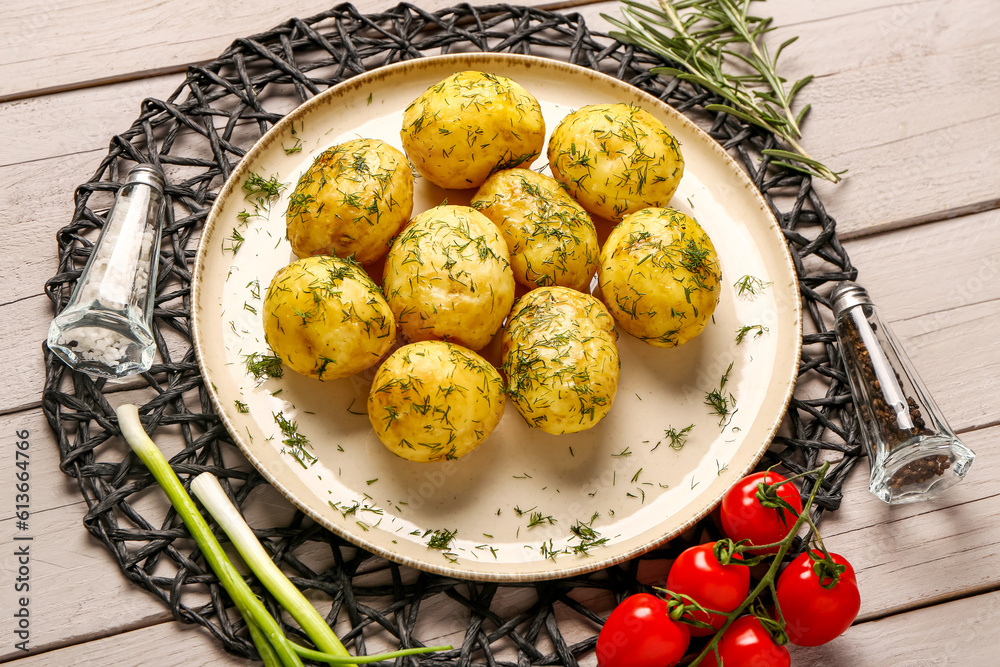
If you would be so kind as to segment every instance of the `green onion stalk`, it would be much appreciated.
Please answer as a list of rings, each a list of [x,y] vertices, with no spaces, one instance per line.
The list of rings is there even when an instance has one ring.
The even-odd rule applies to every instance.
[[[162,488],[188,529],[210,566],[246,621],[251,637],[266,666],[298,667],[302,665],[302,658],[324,662],[333,665],[355,665],[450,649],[451,646],[422,647],[369,656],[351,656],[330,627],[318,612],[272,561],[245,521],[229,500],[217,479],[209,474],[203,474],[192,482],[192,489],[229,537],[256,576],[299,624],[320,651],[310,649],[291,642],[257,596],[239,574],[169,463],[143,429],[136,405],[126,404],[116,409],[122,435]]]

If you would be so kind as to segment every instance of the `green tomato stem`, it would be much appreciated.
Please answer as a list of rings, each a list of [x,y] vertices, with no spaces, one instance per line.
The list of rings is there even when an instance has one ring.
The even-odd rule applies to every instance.
[[[727,614],[725,622],[713,636],[710,641],[691,663],[692,667],[697,665],[715,649],[725,631],[740,615],[765,589],[770,588],[774,592],[774,583],[783,559],[802,524],[809,520],[809,510],[820,488],[825,475],[829,468],[829,462],[825,462],[817,471],[817,477],[802,511],[786,537],[780,542],[775,544],[780,545],[767,571],[741,605]],[[779,618],[781,618],[780,605],[778,606],[775,592],[775,605],[779,608]]]
[[[162,453],[151,440],[143,428],[135,405],[125,404],[116,409],[120,430],[122,435],[159,484],[183,521],[212,569],[248,624],[256,625],[260,632],[253,640],[265,639],[272,647],[284,667],[300,667],[302,663],[278,624],[235,569],[190,496]]]

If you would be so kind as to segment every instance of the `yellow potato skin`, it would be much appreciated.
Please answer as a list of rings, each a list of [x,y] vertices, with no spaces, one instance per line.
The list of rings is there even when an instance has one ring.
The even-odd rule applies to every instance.
[[[528,293],[515,304],[502,337],[502,368],[507,377],[508,391],[517,409],[528,424],[551,434],[573,433],[592,428],[605,417],[611,408],[616,394],[620,369],[614,322],[603,304],[592,296],[564,287],[555,286],[539,288]]]
[[[640,107],[620,103],[585,106],[565,116],[553,132],[548,144],[547,155],[553,176],[565,185],[572,196],[591,214],[616,221],[628,214],[649,206],[664,207],[669,204],[683,175],[684,161],[677,141],[660,121]]]
[[[488,178],[472,198],[471,206],[493,221],[501,231],[510,251],[515,280],[528,288],[555,285],[586,291],[596,270],[599,247],[597,233],[589,215],[564,189],[555,179],[528,169],[517,168],[499,171]]]
[[[416,169],[431,182],[445,189],[462,189],[479,187],[490,174],[501,169],[530,165],[544,150],[545,125],[540,105],[535,98],[516,82],[506,77],[479,71],[463,71],[452,75],[429,88],[407,107],[404,113],[401,137],[403,148]]]
[[[404,338],[408,342],[437,339],[452,341],[473,350],[482,349],[491,339],[507,315],[514,301],[515,284],[507,247],[495,225],[487,218],[470,207],[447,205],[430,209],[415,217],[394,241],[386,259],[383,284],[384,292]]]
[[[396,148],[379,139],[358,139],[342,143],[325,150],[301,176],[290,199],[286,213],[287,236],[296,255],[301,257],[326,254],[355,258],[360,264],[369,264],[380,259],[387,253],[390,241],[408,221],[413,209],[413,176],[404,154]]]
[[[423,341],[403,346],[390,355],[376,373],[367,402],[369,419],[377,436],[389,450],[401,457],[415,462],[428,462],[457,459],[471,451],[486,439],[502,418],[505,407],[504,383],[496,369],[476,353],[454,344],[441,341]]]
[[[598,279],[605,304],[620,326],[628,333],[656,347],[674,347],[689,341],[700,333],[711,319],[720,297],[721,269],[716,251],[710,238],[694,219],[674,209],[648,208],[627,216],[610,234],[601,252]]]
[[[284,364],[298,373],[321,380],[330,380],[345,377],[369,368],[379,361],[395,342],[396,326],[392,313],[378,288],[357,263],[333,256],[317,256],[297,260],[278,271],[269,285],[263,304],[263,325],[267,343]]]

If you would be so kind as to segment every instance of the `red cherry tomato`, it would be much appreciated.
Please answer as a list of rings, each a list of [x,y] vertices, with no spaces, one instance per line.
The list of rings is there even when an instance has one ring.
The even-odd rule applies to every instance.
[[[650,594],[640,593],[627,598],[614,609],[604,625],[598,637],[596,650],[599,667],[667,667],[677,664],[684,655],[691,640],[687,625],[673,620],[668,616],[667,601]]]
[[[824,588],[814,569],[814,563],[807,553],[803,553],[792,561],[780,574],[776,586],[777,600],[786,624],[785,630],[790,642],[802,646],[816,646],[827,643],[845,632],[858,615],[861,600],[854,569],[846,559],[836,554],[830,553],[833,562],[846,567],[832,588]],[[825,579],[822,583],[830,584],[831,579]],[[820,555],[817,550],[813,554]]]
[[[715,652],[709,654],[708,659],[702,664],[729,667],[790,667],[791,657],[786,647],[777,645],[755,616],[744,616],[737,619],[723,634],[718,645],[718,657]]]
[[[785,509],[781,513],[776,509],[764,507],[756,496],[760,482],[771,484],[784,481],[784,477],[772,471],[754,473],[738,481],[723,497],[720,515],[723,530],[729,538],[735,541],[745,539],[755,546],[775,543],[787,536],[803,507],[798,490],[793,483],[785,484],[777,488],[777,495],[791,506],[795,511],[794,515]],[[758,551],[754,553],[775,553],[779,549],[773,548]]]
[[[749,591],[750,577],[749,567],[734,564],[722,565],[713,553],[714,542],[687,548],[675,560],[667,577],[666,586],[668,590],[689,596],[704,607],[725,612],[731,611],[740,605],[746,598]],[[690,616],[697,620],[710,623],[717,631],[725,621],[725,615],[694,612]],[[691,636],[703,636],[714,633],[710,630],[692,626],[689,628]]]

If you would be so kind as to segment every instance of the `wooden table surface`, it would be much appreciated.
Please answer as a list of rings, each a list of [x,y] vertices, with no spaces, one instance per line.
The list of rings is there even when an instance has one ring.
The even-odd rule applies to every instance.
[[[801,38],[783,57],[787,77],[817,76],[802,96],[814,106],[805,128],[805,144],[814,156],[848,173],[841,185],[820,184],[821,193],[864,283],[902,340],[944,413],[979,456],[967,480],[936,501],[890,509],[867,492],[867,463],[859,465],[848,482],[843,509],[826,517],[822,526],[829,548],[848,556],[856,566],[864,603],[857,624],[825,648],[793,649],[795,665],[994,665],[1000,610],[1000,568],[995,561],[1000,532],[1000,485],[993,482],[1000,442],[1000,166],[1000,2],[990,0],[773,0],[755,8],[775,18],[774,44],[796,34]],[[59,472],[57,449],[39,407],[44,374],[40,348],[53,312],[41,288],[56,269],[56,231],[71,220],[74,187],[90,179],[114,134],[128,128],[145,96],[164,98],[181,82],[186,64],[214,59],[234,38],[260,32],[292,16],[311,16],[328,6],[307,1],[221,0],[210,3],[176,0],[126,5],[114,0],[17,0],[0,18],[0,202],[0,321],[3,327],[0,386],[0,554],[0,661],[18,660],[20,665],[244,664],[223,651],[206,632],[174,622],[163,605],[125,580],[107,553],[80,525],[86,509],[73,480]],[[22,431],[30,432],[31,472],[30,653],[16,649],[16,593],[14,441]],[[565,2],[558,8],[583,14],[591,28],[606,29],[601,13],[617,14],[616,2]],[[365,12],[389,8],[389,0],[360,0],[355,4]],[[449,6],[447,0],[419,3],[428,10]]]

